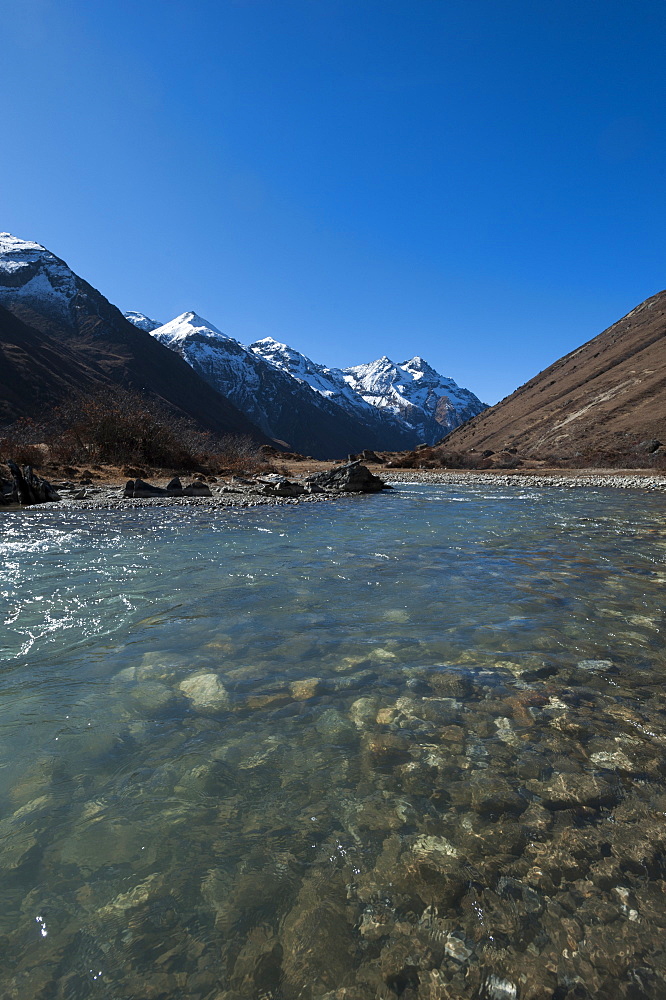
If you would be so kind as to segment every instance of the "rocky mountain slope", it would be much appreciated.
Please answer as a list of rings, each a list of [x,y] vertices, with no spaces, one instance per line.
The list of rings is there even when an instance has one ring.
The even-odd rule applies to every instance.
[[[144,314],[136,311],[128,311],[123,314],[134,326],[149,333],[163,325],[160,321],[152,319]]]
[[[319,364],[273,338],[265,338],[245,347],[191,311],[152,331],[155,338],[181,355],[199,374],[227,397],[267,434],[296,451],[327,459],[363,449],[396,450],[413,447],[421,441],[435,442],[442,434],[485,407],[474,395],[438,373],[419,358],[398,367],[388,360],[343,371]]]
[[[388,441],[391,448],[409,447],[410,433],[396,420],[386,419],[367,404],[344,406],[335,398],[314,390],[309,383],[274,364],[259,351],[242,345],[193,312],[187,312],[152,332],[154,338],[180,355],[194,370],[228,398],[269,436],[290,449],[317,457],[337,457],[366,448],[381,448]],[[355,396],[342,381],[344,392],[350,397]]]
[[[420,441],[431,443],[436,440],[443,430],[451,431],[487,408],[472,392],[459,386],[451,379],[439,374],[423,358],[416,357],[397,365],[385,356],[369,364],[344,369],[345,380],[364,400],[376,407],[393,413],[413,428]]]
[[[461,452],[491,450],[498,452],[513,449],[526,457],[583,459],[590,463],[657,450],[657,442],[666,445],[666,291],[662,291],[643,302],[604,332],[548,367],[509,396],[448,436],[442,443],[442,448]]]
[[[220,433],[252,434],[259,442],[268,442],[266,436],[174,353],[165,348],[148,333],[135,327],[99,292],[72,271],[67,264],[37,243],[21,240],[6,233],[0,235],[0,304],[33,331],[41,335],[50,351],[54,343],[66,349],[73,392],[76,388],[75,368],[69,364],[73,353],[82,369],[93,371],[105,381],[123,385],[159,399],[177,415],[190,417],[202,427]],[[22,356],[22,376],[28,381],[41,379],[38,363],[31,371],[29,353]],[[84,392],[89,386],[89,381],[82,377],[80,388]]]
[[[410,434],[413,445],[420,442],[432,443],[440,437],[442,429],[450,430],[487,408],[473,393],[460,387],[451,379],[440,375],[418,356],[398,366],[385,356],[372,363],[343,369],[331,369],[270,338],[266,338],[250,345],[253,351],[294,377],[306,382],[317,392],[335,401],[350,413],[363,413],[368,420],[371,410],[379,411],[387,425],[398,424]]]

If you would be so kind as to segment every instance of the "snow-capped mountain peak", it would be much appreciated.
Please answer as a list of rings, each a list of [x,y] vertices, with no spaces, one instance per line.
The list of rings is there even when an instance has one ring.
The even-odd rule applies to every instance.
[[[22,240],[9,233],[0,233],[0,301],[7,305],[18,300],[29,306],[38,303],[42,306],[48,305],[51,312],[63,314],[69,312],[72,301],[79,290],[80,281],[66,263],[36,242]]]
[[[419,440],[434,441],[485,408],[475,395],[460,387],[451,379],[441,375],[424,359],[418,355],[398,365],[385,355],[370,363],[341,370],[318,364],[288,346],[268,337],[251,344],[250,350],[298,380],[306,383],[318,393],[339,404],[349,412],[356,412],[372,410],[380,410],[385,419],[398,421]]]
[[[441,378],[433,367],[420,356],[416,356],[406,361],[400,363],[399,367],[407,371],[411,372],[414,378],[419,378],[425,375],[434,376]]]
[[[344,369],[344,379],[368,403],[381,409],[387,409],[404,421],[425,441],[432,441],[453,429],[483,410],[486,406],[469,390],[459,387],[452,379],[441,375],[419,355],[399,364],[394,364],[388,357],[384,356],[374,362]]]
[[[0,234],[0,253],[5,254],[36,254],[40,255],[49,253],[45,247],[33,241],[26,241],[14,236],[6,231]],[[20,267],[21,263],[17,263],[14,267]]]
[[[124,313],[125,318],[129,320],[135,327],[149,333],[163,325],[161,322],[153,319],[140,312],[131,310]]]
[[[278,367],[288,371],[297,377],[300,371],[307,371],[313,364],[310,360],[295,350],[271,337],[265,337],[251,344],[249,349],[266,360]]]
[[[189,311],[178,316],[169,322],[150,331],[158,340],[168,346],[176,345],[194,338],[200,340],[205,337],[210,340],[229,341],[234,340],[222,332],[211,323],[193,311]]]
[[[363,407],[363,400],[349,388],[341,371],[313,362],[310,358],[268,336],[250,345],[250,350],[261,358],[295,378],[305,383],[318,393],[330,399],[335,399],[348,409],[351,403],[352,408],[358,410],[359,404]]]

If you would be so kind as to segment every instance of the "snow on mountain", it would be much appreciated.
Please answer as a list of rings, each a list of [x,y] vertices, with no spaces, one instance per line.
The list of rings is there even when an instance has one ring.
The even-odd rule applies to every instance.
[[[217,328],[194,312],[190,311],[182,314],[165,324],[159,326],[152,331],[155,338],[169,346],[198,339],[202,344],[211,341],[227,341],[232,339],[223,333]]]
[[[385,356],[369,364],[343,369],[332,369],[314,362],[302,354],[271,338],[266,338],[250,345],[250,349],[292,376],[306,382],[316,391],[335,401],[350,413],[359,413],[373,408],[382,412],[386,422],[392,420],[413,432],[414,444],[424,441],[432,443],[487,407],[470,391],[459,386],[451,379],[441,375],[419,356],[397,365]]]
[[[338,369],[332,369],[314,362],[302,354],[272,338],[268,337],[250,344],[250,350],[279,369],[309,385],[313,390],[325,397],[332,400],[350,412],[358,414],[359,410],[364,411],[366,418],[371,418],[373,414],[369,404],[348,384],[342,371]]]
[[[228,398],[267,434],[294,450],[318,457],[336,457],[365,448],[400,448],[409,446],[412,437],[390,413],[387,418],[363,400],[348,387],[341,373],[319,366],[287,347],[269,339],[247,348],[193,312],[187,312],[152,332],[153,337],[179,354],[211,385]]]
[[[156,340],[175,351],[211,385],[229,399],[272,437],[277,437],[262,403],[262,370],[251,351],[194,312],[186,312],[150,332]]]
[[[422,435],[422,439],[431,443],[460,425],[487,408],[471,391],[461,387],[452,379],[441,375],[419,356],[397,365],[385,356],[368,364],[351,367],[344,370],[344,379],[368,403],[381,409],[389,410]]]
[[[126,311],[124,314],[125,318],[137,328],[149,333],[162,326],[162,322],[150,318],[144,314],[136,311]]]
[[[237,341],[223,333],[214,326],[191,310],[150,332],[158,342],[175,351],[210,384],[233,402],[269,434],[274,436],[264,413],[259,394],[261,379],[256,360],[252,354]]]
[[[215,388],[229,398],[267,433],[272,437],[281,438],[275,427],[275,418],[266,405],[266,366],[250,351],[236,340],[228,336],[194,312],[190,310],[151,332],[155,339],[176,352]],[[273,391],[268,393],[273,399],[277,393]],[[286,388],[293,388],[290,381]]]
[[[18,300],[28,308],[35,307],[46,309],[49,313],[65,317],[70,314],[73,301],[83,284],[64,262],[38,243],[22,240],[7,233],[0,233],[0,303],[10,309]]]
[[[437,372],[418,356],[398,366],[385,357],[367,365],[341,370],[320,364],[269,336],[246,347],[191,311],[152,331],[154,338],[177,352],[215,388],[226,396],[266,433],[295,450],[325,458],[368,447],[383,450],[400,450],[424,441],[432,443],[486,407],[473,394]]]

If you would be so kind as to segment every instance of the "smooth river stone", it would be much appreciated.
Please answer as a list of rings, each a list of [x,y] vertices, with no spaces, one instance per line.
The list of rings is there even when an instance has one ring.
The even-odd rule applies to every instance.
[[[190,701],[195,709],[202,711],[216,711],[226,709],[229,704],[229,696],[226,689],[215,673],[200,673],[189,677],[180,682],[179,689]]]
[[[527,788],[532,792],[540,796],[545,806],[551,809],[564,809],[579,805],[595,807],[614,804],[618,801],[619,795],[609,782],[591,775],[562,773],[555,776],[548,782],[541,782],[533,780],[527,782]]]
[[[316,696],[321,693],[323,686],[320,678],[314,677],[294,681],[290,685],[290,692],[295,700],[307,700]]]
[[[373,720],[375,716],[379,702],[378,698],[374,696],[364,696],[354,701],[351,705],[349,711],[349,715],[353,723],[358,729],[362,729],[368,726]]]

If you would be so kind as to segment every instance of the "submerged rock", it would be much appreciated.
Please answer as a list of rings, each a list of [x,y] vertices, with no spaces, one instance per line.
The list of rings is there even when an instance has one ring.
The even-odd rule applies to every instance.
[[[379,698],[372,696],[365,696],[357,699],[351,704],[349,711],[349,715],[355,726],[359,729],[365,729],[374,719],[378,710]]]
[[[227,708],[229,704],[229,696],[227,690],[215,673],[198,673],[180,682],[179,689],[191,703],[192,707],[200,711],[219,711]]]
[[[346,743],[352,743],[356,741],[357,735],[355,728],[336,708],[328,708],[320,715],[315,724],[315,728],[320,735],[333,742]]]
[[[284,996],[289,1000],[308,1000],[319,996],[327,990],[341,987],[349,980],[353,980],[352,972],[357,944],[348,917],[346,895],[343,887],[328,879],[313,878],[304,883],[293,907],[287,915],[282,928],[281,941],[283,953]]]
[[[131,699],[139,709],[150,714],[163,712],[172,706],[176,699],[174,692],[165,684],[153,680],[135,684],[130,693]]]
[[[592,673],[605,672],[612,669],[613,665],[612,661],[602,659],[598,660],[594,659],[579,660],[577,664],[578,668]]]
[[[532,780],[527,782],[527,788],[534,793],[539,795],[546,807],[552,809],[564,809],[576,806],[585,806],[596,807],[615,804],[619,798],[619,791],[606,780],[591,775],[562,773],[555,776],[548,782],[543,782]]]
[[[298,701],[307,700],[315,697],[323,691],[324,687],[320,678],[314,677],[294,681],[290,685],[290,691],[294,699]]]
[[[522,813],[526,808],[528,803],[512,789],[509,783],[500,775],[486,771],[475,771],[472,776],[471,783],[471,800],[472,808],[477,812],[483,814]]]
[[[237,991],[244,997],[271,997],[274,984],[280,981],[282,949],[277,936],[269,927],[261,925],[252,929],[235,961],[230,982],[233,989]]]

